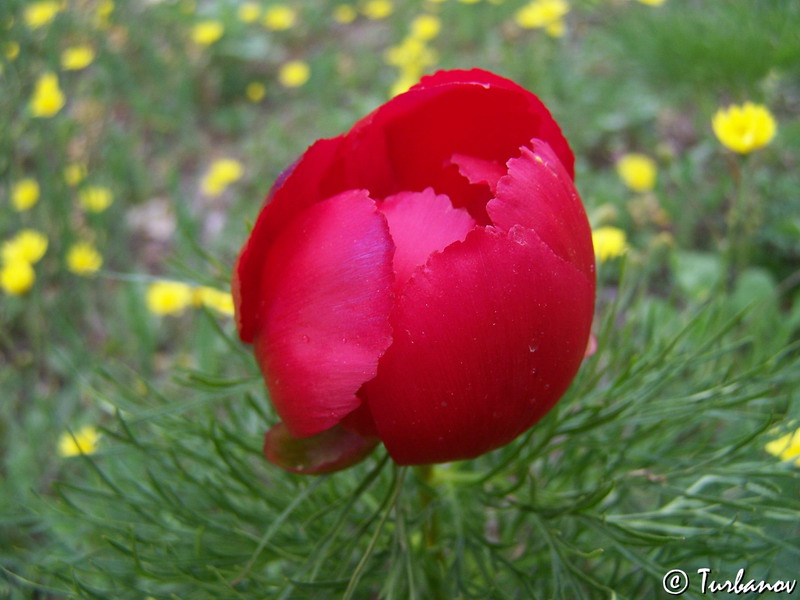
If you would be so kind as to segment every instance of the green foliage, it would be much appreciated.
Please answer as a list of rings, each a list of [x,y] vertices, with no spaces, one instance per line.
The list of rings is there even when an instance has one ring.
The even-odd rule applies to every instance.
[[[753,579],[793,578],[797,565],[800,468],[765,451],[765,444],[800,424],[798,370],[800,222],[798,216],[800,5],[792,0],[733,2],[668,0],[658,8],[621,0],[574,1],[561,39],[518,26],[513,16],[525,2],[397,2],[387,19],[335,23],[330,15],[339,1],[295,1],[299,22],[284,32],[240,20],[237,2],[179,0],[118,2],[100,19],[101,1],[70,1],[48,25],[27,26],[24,14],[33,1],[0,1],[0,243],[27,227],[42,231],[50,242],[29,292],[0,299],[0,599],[47,598],[609,598],[657,598],[665,572],[709,567],[722,580],[744,567]],[[203,308],[161,317],[147,308],[148,285],[166,278],[226,290],[234,258],[274,178],[316,138],[336,135],[387,98],[397,74],[384,55],[409,33],[411,18],[423,12],[438,14],[444,27],[429,44],[441,68],[483,67],[512,78],[538,94],[558,118],[577,156],[577,183],[594,226],[613,224],[628,232],[628,256],[599,266],[598,349],[556,410],[521,439],[478,460],[417,470],[396,468],[382,449],[353,469],[319,479],[290,475],[266,464],[260,450],[264,431],[276,421],[250,350],[238,341],[231,318]],[[731,155],[712,137],[711,116],[720,105],[746,100],[766,103],[778,120],[778,135],[770,146],[747,158]],[[654,157],[659,169],[656,188],[641,195],[628,191],[613,170],[619,155],[636,151]],[[56,72],[67,104],[53,117],[33,117],[30,102],[38,77]],[[216,197],[202,193],[202,179],[216,158],[238,158],[245,176]],[[95,277],[77,276],[66,267],[67,250],[77,240],[91,240],[105,261]],[[59,440],[87,424],[103,431],[96,453],[70,457],[59,455]],[[28,211],[11,210],[11,187],[23,177],[38,180],[41,199]],[[107,185],[115,200],[105,212],[89,213],[78,200],[81,187]],[[96,60],[80,72],[61,68],[61,51],[84,42],[95,48]],[[290,58],[308,61],[312,78],[299,88],[279,84],[279,69]],[[210,47],[192,42],[192,27],[204,19],[220,20],[226,33]],[[86,167],[85,181],[71,185],[62,174],[74,163]],[[264,84],[264,99],[248,100],[247,86]],[[688,596],[700,597],[694,581]]]
[[[56,485],[57,498],[40,502],[60,541],[37,571],[51,586],[87,598],[220,598],[366,598],[378,593],[385,598],[559,598],[654,597],[666,572],[677,567],[692,573],[703,566],[728,575],[743,567],[765,579],[791,578],[800,550],[796,538],[800,500],[800,471],[767,456],[763,449],[790,408],[785,389],[798,389],[800,354],[783,339],[765,346],[750,336],[749,312],[736,310],[746,296],[681,313],[657,299],[641,302],[641,287],[624,285],[616,302],[604,308],[598,351],[588,362],[566,399],[523,439],[478,460],[409,473],[390,465],[384,452],[348,471],[315,478],[285,474],[264,462],[259,451],[262,433],[276,418],[266,409],[262,386],[248,358],[237,353],[223,371],[185,371],[165,390],[137,388],[135,374],[117,366],[97,373],[94,393],[116,404],[102,452],[77,460],[72,473]],[[740,281],[750,289],[762,280],[754,299],[774,299],[761,275],[753,272]]]

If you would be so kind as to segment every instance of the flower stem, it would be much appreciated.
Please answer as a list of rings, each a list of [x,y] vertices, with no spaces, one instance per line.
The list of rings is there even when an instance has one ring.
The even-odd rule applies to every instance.
[[[431,566],[429,576],[432,598],[437,599],[443,599],[447,597],[443,586],[444,556],[439,540],[439,521],[436,506],[431,506],[437,496],[433,465],[423,465],[415,467],[417,474],[424,484],[420,488],[420,500],[422,513],[430,513],[423,525],[423,537],[426,556],[433,560],[425,561]]]

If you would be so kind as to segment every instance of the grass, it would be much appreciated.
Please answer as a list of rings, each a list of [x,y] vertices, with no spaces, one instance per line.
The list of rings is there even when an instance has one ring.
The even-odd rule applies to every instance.
[[[800,159],[798,8],[792,1],[704,5],[690,0],[668,0],[660,7],[619,0],[573,2],[562,38],[519,27],[513,17],[523,2],[396,2],[390,17],[338,23],[331,18],[337,2],[297,1],[298,20],[284,32],[240,20],[236,2],[69,2],[46,25],[26,25],[27,1],[11,0],[0,7],[0,240],[32,227],[49,240],[29,291],[0,299],[0,598],[391,598],[654,597],[668,570],[710,567],[720,580],[743,568],[756,579],[792,579],[798,553],[800,470],[766,452],[763,446],[800,420],[798,368],[800,222],[796,214]],[[188,307],[174,315],[155,315],[146,302],[149,283],[167,279],[226,290],[233,261],[273,179],[316,138],[335,135],[388,98],[398,70],[385,63],[385,51],[407,36],[414,15],[436,13],[445,26],[428,44],[437,60],[425,69],[481,66],[513,79],[539,95],[560,122],[577,156],[577,182],[593,226],[613,225],[627,232],[627,255],[599,265],[598,349],[558,408],[521,440],[475,461],[437,467],[427,473],[395,468],[382,450],[352,470],[317,479],[288,476],[263,461],[262,433],[275,419],[249,348],[239,343],[231,317],[211,307]],[[773,143],[745,157],[734,156],[714,139],[710,116],[721,106],[748,99],[768,106],[779,123]],[[657,162],[655,189],[642,195],[627,190],[615,171],[616,160],[626,152],[644,152]],[[29,104],[40,75],[56,72],[67,104],[53,116],[35,117]],[[203,180],[214,160],[231,157],[241,162],[245,174],[215,197],[202,192]],[[92,424],[103,433],[96,453],[69,458],[58,454],[59,437]],[[104,259],[94,276],[78,276],[66,265],[69,248],[78,240],[91,240]],[[34,178],[42,189],[37,204],[25,211],[12,210],[12,186],[22,178]],[[114,194],[111,206],[96,214],[81,207],[80,190],[90,185],[105,186]],[[83,70],[67,71],[59,65],[65,47],[91,44],[96,58]],[[292,58],[308,61],[311,79],[297,88],[279,84],[280,67]],[[194,24],[209,18],[224,24],[224,35],[208,47],[191,41]],[[738,197],[746,198],[747,218],[733,240],[728,226]],[[86,178],[76,185],[64,180],[64,168],[75,164],[85,166]],[[248,99],[247,85],[264,84],[264,99]],[[747,248],[734,264],[730,248]]]

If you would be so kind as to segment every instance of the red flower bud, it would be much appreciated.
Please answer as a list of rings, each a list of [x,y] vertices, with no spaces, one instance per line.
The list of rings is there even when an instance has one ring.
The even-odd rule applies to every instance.
[[[253,346],[281,423],[271,430],[264,444],[268,459],[291,471],[307,473],[329,472],[357,462],[380,440],[399,464],[423,464],[472,458],[508,443],[536,423],[561,397],[577,372],[587,347],[594,306],[595,272],[590,228],[573,180],[573,155],[556,122],[536,96],[509,81],[482,70],[439,72],[381,106],[340,137],[316,141],[274,185],[235,266],[233,287],[240,338]]]

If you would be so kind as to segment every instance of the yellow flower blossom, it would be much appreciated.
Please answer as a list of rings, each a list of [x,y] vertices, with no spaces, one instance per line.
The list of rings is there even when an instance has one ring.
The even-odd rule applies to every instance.
[[[3,53],[7,60],[11,61],[15,60],[18,56],[20,52],[20,44],[14,41],[10,41],[5,44],[3,48]]]
[[[219,195],[231,184],[239,180],[242,176],[244,171],[242,165],[239,161],[232,159],[227,158],[214,161],[204,176],[201,183],[201,187],[204,194],[214,197]]]
[[[434,15],[426,14],[422,14],[413,19],[410,26],[411,36],[422,41],[428,41],[434,38],[439,34],[441,27],[441,22],[439,18]]]
[[[388,64],[398,67],[403,75],[408,79],[418,79],[421,74],[426,68],[435,64],[437,60],[436,53],[426,46],[424,42],[419,39],[412,37],[406,37],[399,45],[391,47],[385,52],[385,59]]]
[[[800,428],[766,444],[765,449],[767,452],[777,457],[782,461],[794,460],[796,466],[800,467]]]
[[[77,163],[73,163],[66,166],[63,171],[64,180],[69,186],[74,187],[76,186],[84,180],[87,174],[87,170],[85,166]]]
[[[267,8],[264,13],[263,24],[266,29],[273,31],[281,31],[289,29],[295,25],[297,17],[296,11],[284,4],[277,4]]]
[[[48,245],[48,241],[46,236],[40,232],[32,229],[23,229],[8,241],[4,242],[0,251],[3,263],[11,263],[17,261],[23,261],[33,265],[40,260],[46,252]]]
[[[27,211],[37,203],[40,197],[40,187],[37,181],[31,178],[25,178],[15,183],[11,190],[11,203],[16,211]]]
[[[203,306],[213,309],[227,316],[233,316],[234,312],[234,304],[232,294],[228,291],[219,290],[212,287],[204,286],[193,289],[192,301],[194,305],[198,307]]]
[[[88,425],[73,433],[69,432],[62,433],[58,441],[58,452],[61,457],[70,457],[84,454],[87,455],[95,453],[97,449],[100,436],[96,428]]]
[[[261,8],[257,2],[245,2],[239,6],[237,13],[239,20],[245,23],[252,23],[258,20],[261,15]]]
[[[333,11],[333,19],[337,22],[343,24],[348,24],[353,22],[357,18],[357,13],[354,7],[349,4],[338,4]]]
[[[306,62],[299,60],[294,60],[283,64],[278,73],[278,80],[284,87],[291,88],[299,87],[307,83],[310,77],[310,67]]]
[[[251,82],[246,86],[245,93],[249,101],[256,103],[260,102],[264,98],[266,94],[266,88],[264,84],[259,82]]]
[[[68,269],[75,274],[85,276],[91,276],[101,268],[103,261],[102,256],[91,243],[86,241],[73,244],[68,251],[66,259]]]
[[[40,1],[29,4],[25,9],[23,15],[23,19],[27,26],[32,29],[37,29],[50,23],[64,7],[65,2],[55,1]]]
[[[659,6],[663,4],[664,4],[665,0],[638,0],[640,3],[651,6]]]
[[[600,262],[605,262],[609,260],[620,256],[627,250],[626,235],[624,231],[618,228],[610,226],[604,226],[592,231],[592,240],[596,256]]]
[[[560,37],[565,32],[565,27],[563,19],[570,9],[569,5],[566,0],[535,0],[520,8],[515,15],[515,20],[520,27],[527,28],[544,28],[547,33],[554,37]]]
[[[643,154],[634,153],[630,153],[622,156],[617,162],[616,167],[618,174],[627,187],[636,192],[640,193],[649,191],[653,189],[655,185],[657,174],[657,169],[656,164],[650,157]]]
[[[35,273],[30,263],[24,260],[19,259],[8,262],[4,262],[0,268],[0,286],[7,295],[20,295],[26,293],[32,286],[35,280]]]
[[[37,81],[31,101],[31,111],[34,117],[51,117],[59,112],[65,103],[65,97],[59,86],[58,78],[54,73],[48,72],[41,75]]]
[[[208,20],[197,23],[194,27],[192,33],[192,40],[199,45],[208,46],[218,41],[222,36],[224,32],[224,26],[221,22],[214,20]]]
[[[150,284],[146,294],[146,303],[149,310],[156,315],[177,315],[183,312],[186,308],[192,304],[193,298],[192,288],[187,284],[175,281],[161,281]]]
[[[368,0],[362,8],[362,13],[368,18],[374,20],[384,19],[392,14],[394,10],[394,6],[392,0]]]
[[[95,25],[99,28],[104,29],[110,27],[110,18],[115,9],[115,4],[113,0],[101,0],[97,5],[95,10],[94,21]]]
[[[740,154],[747,154],[768,145],[776,134],[777,126],[774,118],[768,109],[762,105],[747,102],[742,105],[732,105],[724,109],[719,109],[712,118],[712,125],[715,135],[724,146],[731,150]]]
[[[98,213],[105,211],[113,202],[113,195],[110,189],[102,186],[89,186],[79,192],[79,201],[83,208],[89,212]]]
[[[94,61],[95,55],[93,48],[88,45],[80,45],[68,48],[63,51],[61,55],[61,65],[64,70],[80,70],[86,68]]]

